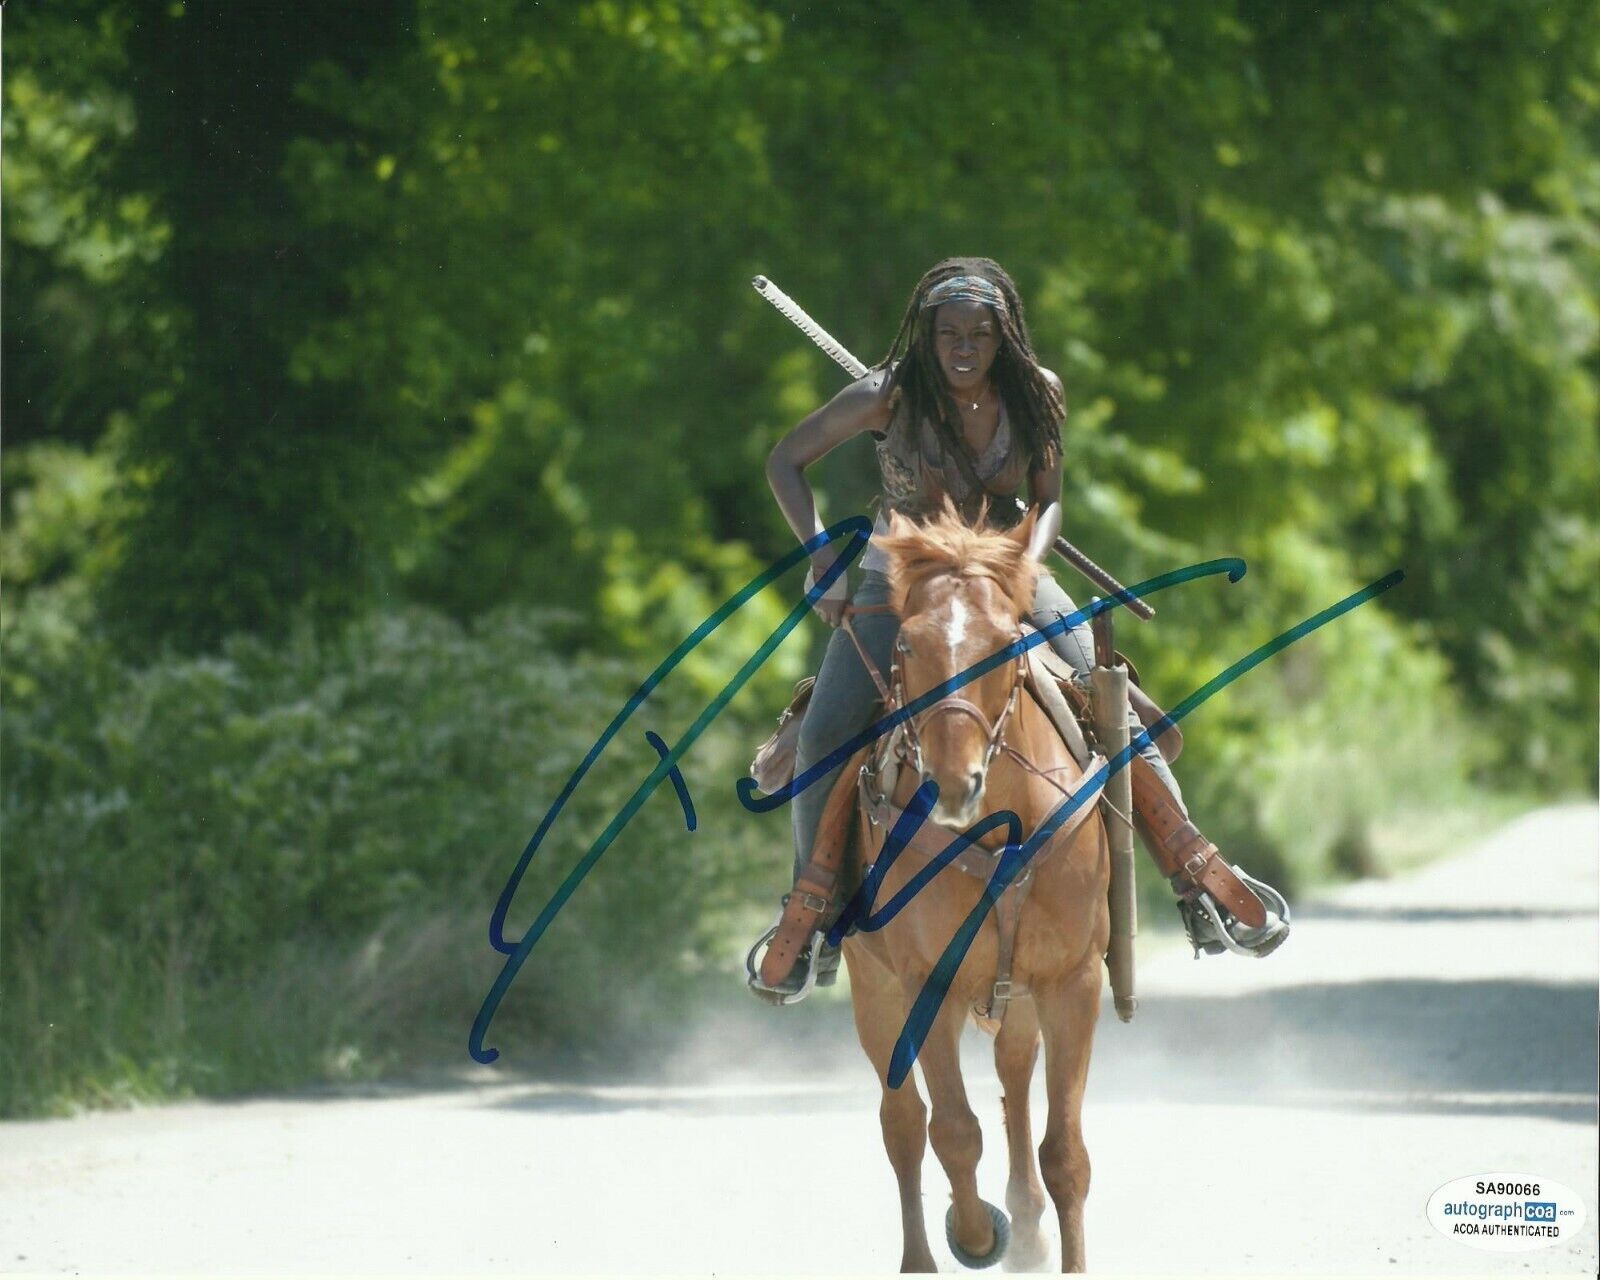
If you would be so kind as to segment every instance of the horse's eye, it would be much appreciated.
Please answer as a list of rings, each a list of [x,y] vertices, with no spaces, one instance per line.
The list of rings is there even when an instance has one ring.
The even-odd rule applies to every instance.
[[[902,656],[910,656],[912,651],[909,643],[903,636],[896,640],[896,649]]]

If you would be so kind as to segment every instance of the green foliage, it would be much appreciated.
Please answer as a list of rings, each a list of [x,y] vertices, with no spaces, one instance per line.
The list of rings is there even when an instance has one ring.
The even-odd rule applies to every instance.
[[[568,776],[635,686],[637,675],[613,660],[554,654],[572,618],[522,609],[497,610],[467,629],[425,610],[374,616],[336,638],[318,640],[302,628],[281,648],[237,637],[213,655],[126,667],[99,641],[58,644],[38,617],[21,618],[8,634],[3,819],[8,853],[2,961],[9,979],[3,1110],[79,1095],[123,1058],[170,1090],[234,1087],[319,1074],[344,1045],[362,1054],[459,1046],[498,966],[484,941],[485,920],[518,853]],[[690,835],[669,784],[646,804],[550,929],[509,996],[494,1040],[520,1052],[603,1035],[628,1008],[611,997],[617,983],[641,1001],[670,996],[684,978],[725,957],[728,918],[786,863],[787,822],[744,815],[731,794],[749,733],[714,725],[683,762],[701,828]],[[506,925],[515,938],[656,762],[645,727],[674,742],[700,708],[682,679],[663,683],[608,747],[535,858]],[[247,1067],[264,1036],[226,1009],[240,994],[279,988],[290,973],[309,985],[269,1015],[297,1054]],[[328,962],[325,982],[304,957]]]
[[[1304,13],[1248,4],[1032,5],[977,20],[901,2],[790,14],[744,0],[541,7],[477,0],[396,9],[385,22],[256,7],[226,14],[174,5],[147,21],[119,2],[21,18],[7,94],[7,236],[25,278],[13,382],[42,394],[7,406],[25,438],[48,430],[93,443],[117,411],[121,534],[96,597],[126,647],[206,647],[237,627],[273,633],[300,607],[335,618],[399,594],[470,616],[506,599],[556,600],[603,624],[602,643],[621,653],[660,652],[726,583],[787,546],[759,469],[775,438],[838,381],[745,287],[757,269],[772,273],[867,358],[884,345],[911,280],[936,256],[976,248],[1008,262],[1029,296],[1038,344],[1070,390],[1068,531],[1127,574],[1179,553],[1271,549],[1288,529],[1352,553],[1364,573],[1404,565],[1411,581],[1381,607],[1414,620],[1513,748],[1507,763],[1562,787],[1594,776],[1596,487],[1600,165],[1592,142],[1600,88],[1600,22],[1591,6],[1411,0]],[[862,506],[872,490],[865,450],[850,448],[817,470],[834,516]],[[90,309],[134,376],[61,353],[85,350],[72,316]]]
[[[90,453],[61,443],[44,442],[13,449],[8,456],[8,477],[15,493],[7,513],[10,535],[0,547],[0,576],[14,590],[31,591],[79,573],[91,578],[103,571],[107,553],[104,542],[112,523],[109,497],[115,481],[114,461],[103,452]]]
[[[154,271],[170,239],[170,225],[146,194],[128,188],[116,174],[115,160],[137,133],[138,120],[126,83],[128,70],[123,50],[127,15],[123,10],[69,0],[43,14],[9,14],[12,40],[0,130],[6,157],[0,180],[6,211],[4,234],[6,285],[3,300],[6,376],[0,386],[8,447],[49,436],[82,445],[94,444],[118,411],[149,412],[159,401],[164,368],[170,358],[170,302],[153,289]]]

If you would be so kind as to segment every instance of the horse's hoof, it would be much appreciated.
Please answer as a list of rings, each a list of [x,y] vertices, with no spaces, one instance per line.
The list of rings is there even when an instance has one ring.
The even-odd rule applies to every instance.
[[[948,1210],[945,1223],[947,1244],[956,1260],[965,1267],[972,1269],[984,1269],[999,1263],[1005,1255],[1010,1242],[1011,1230],[1006,1214],[996,1206],[986,1201],[980,1201],[990,1216],[994,1232],[994,1244],[987,1254],[979,1256],[970,1254],[958,1243],[954,1231],[954,1205]]]

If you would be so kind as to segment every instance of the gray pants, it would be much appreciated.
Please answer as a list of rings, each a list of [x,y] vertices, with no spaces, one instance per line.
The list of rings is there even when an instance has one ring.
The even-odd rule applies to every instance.
[[[796,762],[797,776],[882,716],[877,690],[848,635],[841,628],[830,638],[800,733]],[[795,797],[791,804],[796,853],[795,874],[808,858],[823,811],[840,769],[836,768]],[[893,644],[900,622],[890,613],[852,618],[855,633],[887,682]],[[1029,622],[1039,630],[1074,612],[1077,607],[1051,575],[1041,570]],[[1081,675],[1093,667],[1093,643],[1090,625],[1082,623],[1049,639],[1050,646]],[[851,603],[858,606],[887,604],[889,583],[881,573],[866,571]],[[1160,751],[1151,743],[1141,753],[1176,797],[1180,796],[1178,785]],[[1130,732],[1137,733],[1143,728],[1130,708]]]

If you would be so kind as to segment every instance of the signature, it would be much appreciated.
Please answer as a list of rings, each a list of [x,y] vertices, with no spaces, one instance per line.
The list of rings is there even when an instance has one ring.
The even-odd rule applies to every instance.
[[[708,726],[865,547],[872,526],[859,515],[836,523],[768,566],[696,627],[638,686],[570,776],[529,841],[500,894],[489,921],[489,945],[507,957],[476,1015],[469,1037],[468,1052],[479,1063],[495,1062],[500,1052],[483,1044],[488,1028],[515,977],[553,920],[608,848],[663,781],[672,781],[692,832],[696,818],[677,764]],[[695,648],[758,593],[818,549],[846,537],[837,559],[670,747],[651,731],[645,733],[660,759],[557,888],[528,929],[515,942],[505,935],[505,920],[527,867],[567,802],[605,748],[664,678]],[[896,1088],[906,1077],[960,964],[993,904],[1056,830],[1139,751],[1233,681],[1304,636],[1400,583],[1405,575],[1397,569],[1266,642],[1195,690],[1093,774],[1024,841],[1019,818],[1009,811],[991,814],[961,834],[883,908],[871,911],[878,884],[932,807],[938,791],[930,782],[919,788],[869,875],[831,932],[835,942],[850,928],[879,929],[966,846],[998,826],[1008,827],[1005,849],[976,906],[955,933],[913,1005],[893,1054],[888,1085]],[[1236,583],[1247,571],[1243,560],[1227,557],[1164,573],[1082,608],[1006,646],[870,725],[775,793],[759,796],[751,779],[740,779],[735,789],[748,811],[765,812],[788,802],[863,747],[942,698],[1050,638],[1108,610],[1184,582],[1220,573]]]

